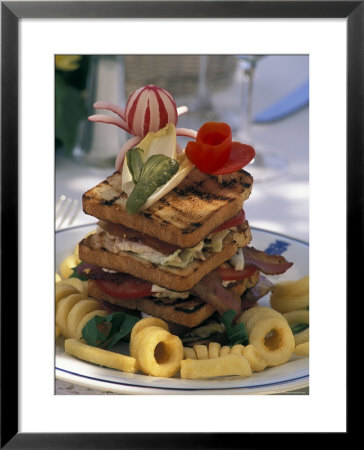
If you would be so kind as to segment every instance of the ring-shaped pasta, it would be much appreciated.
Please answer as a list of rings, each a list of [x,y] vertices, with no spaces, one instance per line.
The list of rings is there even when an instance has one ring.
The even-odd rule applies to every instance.
[[[257,322],[260,320],[272,317],[282,317],[281,313],[271,308],[267,307],[257,307],[255,312],[249,318],[245,323],[245,327],[248,334],[249,335],[251,330],[255,324]]]
[[[140,370],[146,374],[161,377],[171,377],[179,371],[181,362],[184,356],[182,340],[177,336],[173,335],[168,331],[160,327],[153,326],[149,326],[144,328],[137,333],[138,344],[135,348],[135,356]]]
[[[161,319],[154,317],[148,317],[140,320],[135,324],[131,331],[129,349],[130,355],[135,357],[136,347],[139,345],[137,337],[138,333],[143,329],[149,326],[154,326],[162,328],[168,331],[168,326],[166,322]]]
[[[302,295],[309,292],[309,277],[308,275],[298,280],[292,280],[284,281],[276,283],[273,287],[273,293],[278,296],[285,296],[283,297],[291,296],[295,296]]]
[[[288,361],[292,354],[295,347],[295,340],[292,332],[287,322],[284,318],[274,317],[259,320],[253,327],[249,336],[249,343],[255,347],[259,353],[267,363],[268,366],[275,366],[283,364]]]
[[[307,341],[296,346],[294,350],[294,353],[299,356],[309,356],[309,341]]]
[[[59,301],[56,310],[56,325],[60,328],[62,335],[66,338],[72,337],[68,329],[67,320],[69,314],[74,305],[78,302],[84,298],[82,294],[72,294],[64,298]]]
[[[309,326],[309,311],[307,310],[294,310],[296,311],[291,311],[282,315],[288,320],[289,325],[304,324],[308,324]]]
[[[306,329],[294,335],[295,342],[296,346],[297,346],[305,342],[309,341],[309,328],[306,328]]]
[[[272,308],[282,313],[286,313],[292,311],[308,308],[309,304],[309,293],[304,294],[296,296],[279,296],[273,293],[270,297],[270,303]]]

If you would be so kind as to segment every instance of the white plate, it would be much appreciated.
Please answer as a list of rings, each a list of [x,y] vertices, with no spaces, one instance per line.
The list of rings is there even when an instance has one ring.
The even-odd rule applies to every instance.
[[[95,389],[127,394],[231,394],[274,394],[307,387],[309,380],[309,359],[293,355],[291,359],[285,364],[277,367],[268,368],[263,372],[254,374],[249,378],[231,377],[226,377],[204,380],[184,380],[177,378],[161,378],[136,374],[131,374],[97,366],[77,359],[64,353],[63,338],[58,338],[56,345],[56,378],[61,380]],[[281,253],[290,261],[295,263],[286,274],[270,278],[275,281],[280,281],[286,279],[297,279],[309,273],[309,248],[307,243],[269,231],[252,228],[253,240],[251,245],[258,249],[263,250],[274,247],[274,253]],[[61,230],[56,233],[56,268],[62,260],[74,251],[76,245],[87,233],[95,229],[95,225],[91,224]],[[127,344],[121,344],[117,349],[123,353],[127,353]],[[259,305],[268,305],[268,296],[259,301]]]

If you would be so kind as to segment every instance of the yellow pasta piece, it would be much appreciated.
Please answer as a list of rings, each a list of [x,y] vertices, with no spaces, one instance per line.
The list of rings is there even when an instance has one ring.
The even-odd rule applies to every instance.
[[[215,377],[236,375],[239,376],[247,377],[252,375],[251,367],[247,359],[242,356],[232,354],[231,354],[217,358],[202,360],[195,360],[189,359],[181,361],[181,370],[180,368],[181,378],[188,379],[210,378]]]
[[[309,341],[308,341],[297,345],[294,350],[294,353],[299,356],[309,356]]]
[[[194,348],[197,358],[198,359],[208,359],[208,350],[206,345],[203,345],[197,344],[192,347]]]
[[[197,359],[197,357],[196,353],[194,349],[189,347],[185,347],[183,348],[184,354],[184,359]]]
[[[303,324],[309,324],[309,311],[307,310],[294,310],[296,311],[292,311],[283,314],[286,319],[290,325]]]
[[[83,281],[78,278],[68,278],[66,279],[61,281],[56,287],[65,285],[68,286],[72,286],[76,289],[86,297],[88,294],[88,283],[87,281]]]
[[[293,296],[279,296],[273,292],[270,298],[270,303],[272,308],[282,313],[287,313],[291,311],[307,308],[309,305],[309,293],[305,293],[301,295]]]
[[[139,369],[146,374],[161,377],[171,377],[177,373],[180,367],[180,364],[184,357],[183,346],[182,342],[178,336],[173,335],[168,331],[160,327],[153,326],[149,326],[140,330],[134,337],[137,341],[133,347],[134,351],[134,355],[137,361]]]
[[[78,294],[79,292],[74,286],[68,285],[64,285],[60,282],[56,284],[55,291],[55,298],[56,308],[58,304],[58,303],[61,299],[66,297],[72,294]]]
[[[67,329],[70,337],[79,338],[82,336],[78,334],[78,327],[83,317],[90,312],[97,310],[100,308],[99,304],[96,300],[89,298],[85,299],[80,299],[71,309],[67,317]]]
[[[237,323],[247,323],[247,322],[256,312],[260,307],[258,306],[254,306],[252,307],[247,309],[243,312],[239,318],[238,317]]]
[[[208,349],[208,355],[209,359],[211,359],[219,357],[220,355],[221,344],[219,343],[213,342],[209,342]]]
[[[292,354],[295,346],[295,340],[291,329],[286,320],[282,317],[270,317],[256,322],[251,331],[249,337],[249,342],[253,345],[269,366],[275,366],[283,364],[288,361]]]
[[[76,339],[73,338],[65,340],[65,352],[78,358],[98,365],[107,367],[130,373],[135,373],[137,370],[137,362],[135,358],[117,353],[84,344]]]
[[[306,328],[306,329],[296,334],[294,334],[295,345],[297,346],[307,341],[309,341],[309,328]]]
[[[63,279],[69,278],[72,275],[73,271],[72,269],[76,267],[79,263],[79,261],[75,254],[71,254],[62,261],[59,267],[60,274]]]
[[[220,357],[225,356],[229,354],[230,354],[230,350],[231,350],[230,346],[222,346],[220,350]]]
[[[308,275],[296,281],[292,280],[279,282],[274,285],[273,289],[273,293],[279,297],[281,296],[285,297],[290,296],[296,296],[306,294],[309,292],[309,277]]]
[[[55,282],[57,283],[61,281],[62,279],[60,275],[61,274],[56,273],[55,276]]]
[[[250,365],[253,372],[261,372],[267,367],[267,363],[262,356],[261,356],[253,345],[250,344],[245,347],[244,348],[242,352],[243,356],[248,360]]]
[[[282,317],[282,314],[275,310],[271,308],[267,307],[256,307],[255,310],[254,314],[246,321],[245,326],[246,330],[249,336],[251,330],[255,324],[257,322],[260,320],[271,317]]]
[[[166,330],[168,330],[168,326],[166,322],[161,319],[154,317],[147,317],[149,318],[144,318],[138,321],[134,326],[131,332],[129,349],[130,351],[130,355],[133,356],[135,355],[135,349],[138,344],[137,334],[143,329],[149,326],[155,326],[160,327]]]
[[[244,348],[245,347],[241,344],[235,344],[237,345],[233,345],[230,350],[230,354],[235,354],[240,355],[244,354],[242,352]]]
[[[71,337],[68,329],[67,322],[68,315],[72,308],[77,302],[83,298],[83,294],[72,294],[60,300],[58,303],[56,311],[56,324],[60,329],[63,336],[67,338]]]

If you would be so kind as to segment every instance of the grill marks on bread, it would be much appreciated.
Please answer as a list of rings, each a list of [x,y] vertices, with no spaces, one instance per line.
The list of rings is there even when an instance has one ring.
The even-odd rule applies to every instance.
[[[127,214],[125,207],[127,196],[122,190],[121,175],[118,171],[85,193],[83,197],[83,204],[84,212],[93,216],[110,222],[119,223],[183,248],[192,247],[202,240],[207,234],[218,226],[238,213],[244,201],[249,197],[253,181],[252,176],[243,170],[222,176],[219,184],[217,177],[201,173],[196,167],[180,184],[147,209],[133,215]]]

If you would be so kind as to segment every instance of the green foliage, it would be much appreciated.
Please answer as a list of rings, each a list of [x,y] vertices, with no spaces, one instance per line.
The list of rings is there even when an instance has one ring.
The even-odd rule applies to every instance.
[[[60,143],[65,149],[69,155],[75,146],[77,135],[77,131],[80,121],[86,119],[87,113],[85,102],[85,91],[88,66],[88,57],[83,56],[79,68],[72,71],[64,71],[56,68],[55,75],[55,135],[56,141]]]

